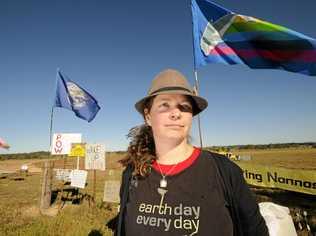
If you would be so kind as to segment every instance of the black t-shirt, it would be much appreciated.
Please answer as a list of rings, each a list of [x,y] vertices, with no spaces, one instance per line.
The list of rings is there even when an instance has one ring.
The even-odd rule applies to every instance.
[[[124,222],[126,235],[148,235],[152,236],[157,235],[200,235],[229,236],[233,235],[233,224],[228,210],[225,205],[224,196],[218,180],[218,175],[215,168],[214,160],[204,155],[200,155],[193,164],[181,172],[175,175],[166,177],[168,182],[167,191],[161,204],[161,196],[158,192],[159,183],[162,177],[160,173],[157,172],[153,169],[151,173],[147,178],[134,180],[131,181],[128,204],[127,204]]]

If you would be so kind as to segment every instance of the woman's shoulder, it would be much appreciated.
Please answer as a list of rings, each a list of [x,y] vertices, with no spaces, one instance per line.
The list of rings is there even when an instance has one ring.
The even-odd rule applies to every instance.
[[[201,153],[202,158],[207,159],[211,159],[215,160],[215,159],[219,161],[222,165],[223,164],[229,165],[231,163],[230,159],[228,159],[225,155],[214,152],[207,150],[203,149],[202,148]]]
[[[133,170],[134,169],[132,164],[127,164],[129,165],[126,165],[122,172],[122,178],[130,178],[132,174]]]
[[[208,161],[214,160],[219,169],[226,171],[230,173],[238,173],[238,175],[241,171],[240,167],[224,155],[214,152],[207,150],[202,150],[201,152],[201,156],[203,159],[210,160]]]

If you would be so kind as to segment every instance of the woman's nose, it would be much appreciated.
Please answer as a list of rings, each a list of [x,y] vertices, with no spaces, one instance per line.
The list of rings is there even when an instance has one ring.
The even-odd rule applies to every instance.
[[[174,107],[171,111],[170,114],[170,118],[174,120],[177,119],[179,119],[181,116],[181,112],[179,108],[178,107]]]

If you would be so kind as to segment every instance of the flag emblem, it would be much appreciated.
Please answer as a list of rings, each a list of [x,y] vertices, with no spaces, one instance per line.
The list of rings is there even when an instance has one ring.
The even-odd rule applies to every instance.
[[[75,109],[79,109],[87,105],[87,103],[89,99],[84,91],[80,89],[81,88],[74,83],[72,82],[67,81],[69,82],[66,82],[67,87],[73,106]]]
[[[84,89],[70,79],[60,71],[58,71],[57,76],[57,84],[56,95],[54,103],[54,107],[59,107],[67,109],[73,111],[77,117],[81,118],[88,121],[88,122],[92,121],[100,109],[100,107],[96,99]]]

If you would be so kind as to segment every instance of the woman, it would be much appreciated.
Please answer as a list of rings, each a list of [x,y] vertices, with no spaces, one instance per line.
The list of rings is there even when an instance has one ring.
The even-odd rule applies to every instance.
[[[188,139],[193,117],[202,111],[207,107],[207,101],[203,98],[195,95],[184,76],[175,70],[168,69],[158,74],[152,83],[147,96],[136,103],[135,107],[143,116],[145,121],[144,125],[132,129],[128,136],[131,140],[127,157],[120,162],[126,167],[123,174],[121,190],[121,206],[118,218],[116,231],[116,235],[257,235],[269,235],[265,223],[259,212],[258,207],[249,190],[243,178],[240,168],[223,156],[205,151],[192,146]]]

